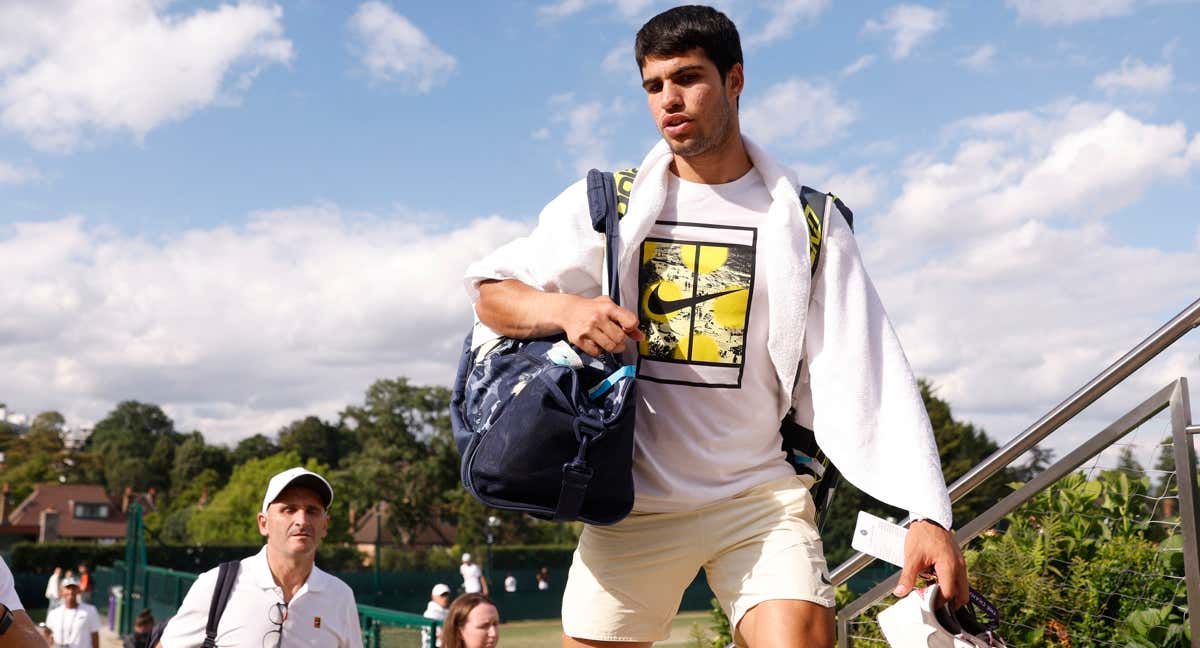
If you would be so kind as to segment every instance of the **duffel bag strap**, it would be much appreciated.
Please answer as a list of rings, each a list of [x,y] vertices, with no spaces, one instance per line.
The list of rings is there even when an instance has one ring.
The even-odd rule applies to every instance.
[[[588,486],[594,473],[586,458],[588,447],[594,437],[590,432],[599,433],[603,432],[603,423],[584,417],[577,417],[574,422],[575,434],[579,446],[576,457],[563,465],[563,477],[554,517],[555,521],[569,521],[577,519],[581,510]]]
[[[558,521],[570,521],[577,520],[580,514],[588,485],[593,475],[593,469],[585,463],[570,462],[563,465],[563,478],[557,505],[553,520]]]

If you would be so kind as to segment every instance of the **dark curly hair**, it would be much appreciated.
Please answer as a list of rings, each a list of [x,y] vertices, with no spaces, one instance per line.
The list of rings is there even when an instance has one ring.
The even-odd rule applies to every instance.
[[[736,26],[725,14],[711,7],[698,5],[685,5],[668,10],[650,19],[638,32],[635,41],[635,56],[639,69],[643,67],[647,57],[669,57],[681,55],[699,47],[708,59],[714,63],[723,82],[729,69],[743,61],[740,39]]]

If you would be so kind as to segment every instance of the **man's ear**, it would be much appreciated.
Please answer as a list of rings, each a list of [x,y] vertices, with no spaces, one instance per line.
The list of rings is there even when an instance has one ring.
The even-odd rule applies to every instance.
[[[736,100],[740,95],[744,88],[744,72],[742,63],[735,63],[726,73],[725,81],[726,91],[730,97]]]
[[[260,512],[257,515],[258,529],[261,535],[264,537],[268,536],[266,523],[267,521],[267,516]]]

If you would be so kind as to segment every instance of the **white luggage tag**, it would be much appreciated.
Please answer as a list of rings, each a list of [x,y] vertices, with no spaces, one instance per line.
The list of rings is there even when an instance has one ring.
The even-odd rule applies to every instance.
[[[853,549],[893,564],[900,567],[904,567],[904,547],[907,530],[901,526],[860,510],[851,543]]]

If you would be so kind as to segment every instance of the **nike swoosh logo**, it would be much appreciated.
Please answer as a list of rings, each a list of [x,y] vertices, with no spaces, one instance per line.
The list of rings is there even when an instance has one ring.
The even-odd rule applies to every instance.
[[[649,313],[662,316],[726,295],[745,290],[747,288],[737,288],[717,293],[700,295],[682,299],[672,300],[663,300],[659,295],[661,282],[648,297],[646,308]]]

